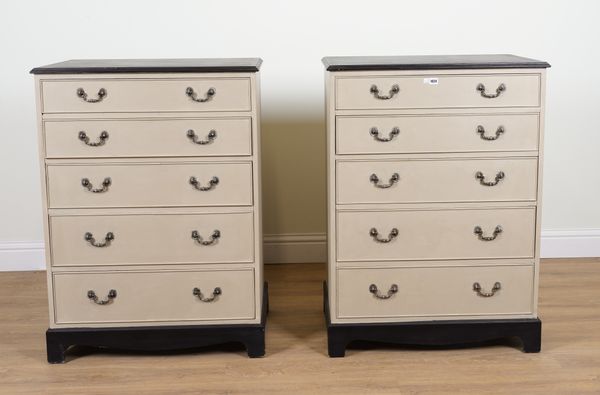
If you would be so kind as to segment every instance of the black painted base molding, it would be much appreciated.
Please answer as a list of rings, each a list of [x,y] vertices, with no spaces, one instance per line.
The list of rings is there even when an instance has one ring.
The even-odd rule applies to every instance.
[[[539,352],[541,347],[541,321],[537,319],[461,320],[408,322],[396,323],[370,323],[332,324],[330,318],[327,283],[324,281],[324,310],[327,328],[328,342],[328,352],[330,357],[344,357],[347,346],[354,341],[365,341],[406,345],[433,346],[465,346],[479,344],[488,341],[515,337],[520,339],[524,352],[531,353]]]
[[[102,348],[139,351],[154,351],[177,350],[236,342],[244,345],[250,358],[261,357],[265,355],[265,328],[269,305],[268,298],[268,285],[265,281],[263,295],[261,324],[184,326],[141,327],[97,328],[82,328],[48,329],[46,333],[48,363],[64,363],[67,350],[72,346],[88,346]]]

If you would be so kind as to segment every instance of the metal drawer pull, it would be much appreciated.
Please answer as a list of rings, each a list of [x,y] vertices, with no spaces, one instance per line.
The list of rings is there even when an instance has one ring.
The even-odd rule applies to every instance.
[[[203,145],[209,144],[216,139],[217,135],[216,131],[214,130],[210,130],[205,140],[200,140],[193,129],[189,129],[187,132],[187,136],[192,142],[196,144]]]
[[[369,177],[369,181],[371,181],[377,188],[386,189],[384,188],[389,188],[400,180],[400,175],[397,173],[392,174],[392,175],[388,184],[380,184],[379,181],[379,177],[376,176],[378,175],[374,173]]]
[[[489,141],[497,140],[505,131],[503,126],[499,126],[496,131],[494,136],[486,136],[484,127],[482,125],[478,125],[477,128],[477,132],[480,136],[481,139]]]
[[[398,287],[396,284],[392,284],[387,293],[388,294],[381,294],[378,289],[378,288],[375,284],[371,284],[369,287],[369,292],[373,294],[376,298],[385,300],[390,298],[395,294],[398,292]]]
[[[502,83],[496,88],[496,93],[494,94],[489,94],[485,92],[486,90],[485,85],[481,83],[479,83],[476,88],[476,90],[480,92],[481,96],[485,98],[496,98],[500,96],[500,94],[506,90],[506,86]]]
[[[188,97],[197,102],[202,102],[202,103],[210,101],[216,93],[216,92],[215,88],[209,88],[206,93],[204,98],[198,98],[197,94],[192,87],[187,87],[185,92]]]
[[[388,100],[394,97],[400,90],[399,86],[396,84],[394,84],[389,91],[389,95],[381,95],[380,96],[378,87],[376,85],[372,85],[370,88],[370,93],[372,93],[375,98],[382,100]]]
[[[395,183],[399,181],[399,174],[397,173],[393,173],[390,179],[388,184],[379,184],[379,179],[377,175],[372,173],[369,179],[377,188],[379,188],[384,189],[392,187]]]
[[[495,282],[495,283],[491,291],[492,292],[488,292],[482,291],[481,285],[477,282],[476,281],[473,285],[473,291],[475,291],[476,292],[478,296],[485,297],[491,297],[495,295],[495,293],[501,289],[501,283],[499,282]]]
[[[496,239],[499,234],[503,232],[503,228],[499,225],[495,227],[495,228],[492,236],[485,236],[484,237],[482,228],[480,226],[476,226],[474,229],[474,234],[478,235],[478,239],[482,241],[492,241]]]
[[[107,177],[103,180],[101,188],[94,188],[92,184],[89,180],[88,178],[83,178],[81,181],[82,186],[86,188],[89,191],[95,193],[100,193],[107,192],[112,182],[111,177]]]
[[[77,96],[79,97],[86,102],[91,103],[96,103],[101,101],[107,96],[107,92],[104,88],[100,88],[97,94],[97,98],[88,98],[88,95],[83,88],[78,88],[76,92]]]
[[[96,247],[101,248],[109,246],[111,242],[115,239],[114,234],[113,232],[107,232],[103,242],[96,242],[95,238],[94,238],[92,233],[88,232],[87,231],[84,235],[84,239],[88,242],[93,246]]]
[[[389,232],[388,238],[380,238],[378,232],[376,228],[371,228],[369,232],[369,234],[373,239],[375,241],[381,243],[388,243],[390,242],[398,236],[399,232],[397,228],[395,228],[391,229],[390,234]]]
[[[189,178],[189,182],[194,188],[200,191],[208,191],[214,188],[219,182],[219,178],[215,176],[211,178],[211,179],[208,183],[209,185],[204,187],[199,185],[200,184],[197,179],[193,176]]]
[[[484,186],[494,186],[498,184],[499,182],[505,178],[505,173],[502,171],[498,172],[495,177],[494,181],[485,181],[485,177],[483,173],[479,171],[478,171],[475,176],[476,179],[478,179],[480,184]]]
[[[400,131],[398,127],[394,127],[389,133],[389,137],[379,137],[379,132],[377,128],[373,126],[370,130],[370,135],[377,141],[383,142],[387,142],[392,141],[395,137],[399,135]]]
[[[208,246],[216,244],[218,240],[221,236],[221,234],[219,230],[214,230],[212,234],[211,235],[209,240],[203,240],[202,236],[197,232],[199,231],[194,230],[191,234],[192,239],[193,239],[199,244],[204,246]]]
[[[98,140],[95,142],[90,142],[90,139],[85,132],[86,131],[80,131],[78,135],[79,140],[80,140],[84,143],[89,146],[95,147],[104,145],[106,141],[109,137],[109,135],[107,131],[102,131],[99,136]]]
[[[111,303],[117,296],[117,291],[113,289],[111,289],[108,293],[106,299],[100,300],[96,294],[94,290],[89,290],[87,294],[87,297],[95,303],[99,305],[105,305]]]
[[[215,301],[222,293],[222,291],[220,287],[215,287],[212,293],[212,296],[208,297],[205,298],[202,293],[200,289],[196,287],[196,288],[193,289],[193,295],[196,296],[203,302],[209,303]]]

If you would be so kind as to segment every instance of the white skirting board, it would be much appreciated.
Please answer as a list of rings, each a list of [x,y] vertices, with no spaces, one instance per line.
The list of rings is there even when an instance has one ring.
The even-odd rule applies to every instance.
[[[264,257],[265,263],[306,263],[325,262],[327,258],[327,241],[325,233],[298,233],[294,234],[264,235]],[[542,258],[593,257],[600,257],[600,229],[568,229],[564,230],[542,230],[542,238],[541,254]],[[0,271],[16,271],[43,270],[45,266],[44,244],[40,241],[0,241]]]

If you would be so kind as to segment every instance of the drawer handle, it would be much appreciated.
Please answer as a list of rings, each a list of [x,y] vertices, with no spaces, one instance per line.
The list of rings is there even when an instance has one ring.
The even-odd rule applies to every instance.
[[[109,135],[107,131],[102,131],[99,136],[98,140],[95,142],[90,142],[90,139],[85,132],[86,131],[80,131],[78,135],[79,140],[80,140],[84,143],[89,146],[95,147],[104,145],[106,141],[109,137]]]
[[[214,230],[212,234],[211,235],[209,240],[203,240],[202,236],[197,232],[199,231],[194,230],[191,234],[191,238],[195,240],[198,244],[205,246],[208,246],[216,244],[218,240],[221,236],[221,234],[219,230]]]
[[[204,296],[199,288],[195,287],[193,290],[193,295],[198,297],[202,302],[209,303],[215,301],[222,293],[222,291],[220,287],[215,287],[212,293],[212,296],[208,297],[204,297]]]
[[[376,228],[371,228],[369,232],[369,234],[373,239],[375,241],[381,243],[388,243],[390,242],[398,236],[399,232],[397,228],[395,228],[391,229],[390,234],[389,232],[388,238],[383,238],[379,237],[379,233]]]
[[[492,236],[485,236],[484,237],[482,228],[480,226],[476,226],[474,229],[474,234],[476,234],[477,235],[479,240],[484,241],[492,241],[496,239],[499,234],[503,232],[503,228],[499,225],[495,227],[495,228]]]
[[[499,126],[496,131],[494,136],[486,136],[484,127],[482,125],[478,125],[477,128],[477,132],[480,136],[481,139],[489,141],[497,140],[505,131],[503,126]]]
[[[198,98],[197,94],[192,87],[187,87],[185,92],[187,96],[193,100],[193,101],[202,103],[210,101],[216,93],[216,92],[215,88],[209,88],[206,93],[204,98]]]
[[[375,187],[383,189],[389,188],[399,181],[399,174],[397,173],[393,173],[389,180],[389,184],[380,184],[379,181],[380,181],[377,175],[372,173],[369,179],[375,186]]]
[[[200,140],[193,129],[189,129],[187,132],[187,136],[193,143],[201,145],[205,145],[210,143],[216,139],[217,135],[216,131],[214,130],[210,130],[205,140]]]
[[[117,296],[117,291],[113,289],[111,289],[108,293],[106,299],[99,299],[95,292],[96,291],[90,290],[88,291],[87,296],[90,300],[99,305],[106,305],[112,302]]]
[[[480,92],[481,96],[485,98],[496,98],[500,96],[500,94],[506,90],[506,86],[502,83],[496,88],[496,93],[488,94],[486,91],[485,85],[481,83],[479,83],[476,88],[476,90]]]
[[[103,181],[102,183],[102,187],[100,188],[94,188],[92,183],[90,182],[88,178],[83,178],[81,181],[82,186],[86,188],[89,191],[95,193],[103,193],[108,191],[110,185],[111,185],[112,181],[110,177],[106,177]]]
[[[501,283],[496,281],[491,291],[489,292],[482,291],[482,289],[481,285],[477,282],[476,281],[473,285],[473,291],[475,291],[476,292],[478,296],[485,297],[491,297],[495,295],[495,293],[501,289]]]
[[[112,232],[107,232],[103,242],[96,242],[95,238],[94,238],[92,233],[88,232],[87,231],[84,235],[84,239],[88,242],[93,246],[96,247],[101,248],[109,246],[111,242],[115,239],[114,233]]]
[[[204,187],[200,185],[199,181],[193,176],[189,178],[189,182],[194,188],[200,191],[208,191],[215,188],[216,186],[219,182],[219,178],[215,176],[211,178],[211,179],[208,183],[209,185]]]
[[[505,174],[503,171],[499,171],[496,175],[494,179],[494,181],[485,181],[485,177],[483,173],[479,171],[475,174],[475,178],[478,179],[480,184],[484,186],[494,186],[498,184],[499,182],[505,178]]]
[[[89,98],[88,95],[83,88],[78,88],[76,92],[77,96],[79,97],[86,102],[91,103],[96,103],[101,101],[107,96],[107,92],[104,88],[100,88],[97,94],[97,98]]]
[[[384,300],[386,299],[390,299],[392,296],[398,292],[398,287],[396,284],[392,284],[389,289],[386,295],[379,292],[378,288],[375,284],[371,284],[369,287],[369,292],[373,294],[376,298]]]
[[[387,142],[392,141],[395,137],[399,135],[400,131],[398,127],[394,127],[389,133],[389,137],[379,137],[379,133],[378,128],[374,127],[370,129],[370,135],[377,141],[383,142]]]
[[[372,85],[370,88],[370,93],[372,93],[374,97],[380,100],[388,100],[394,97],[400,90],[399,86],[396,84],[394,84],[389,91],[389,95],[380,95],[379,93],[379,89],[376,85]]]

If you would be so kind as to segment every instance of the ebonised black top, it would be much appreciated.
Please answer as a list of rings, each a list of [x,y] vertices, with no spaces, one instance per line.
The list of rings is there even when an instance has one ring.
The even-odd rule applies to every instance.
[[[29,71],[33,74],[74,74],[107,73],[157,73],[180,72],[187,73],[222,72],[258,72],[263,59],[257,58],[207,58],[205,59],[84,59],[71,60],[35,68]]]
[[[515,68],[547,68],[551,66],[546,62],[507,54],[496,54],[494,55],[439,55],[417,56],[358,56],[326,57],[321,60],[328,71],[352,71],[375,70],[425,70],[466,69],[492,69]]]

